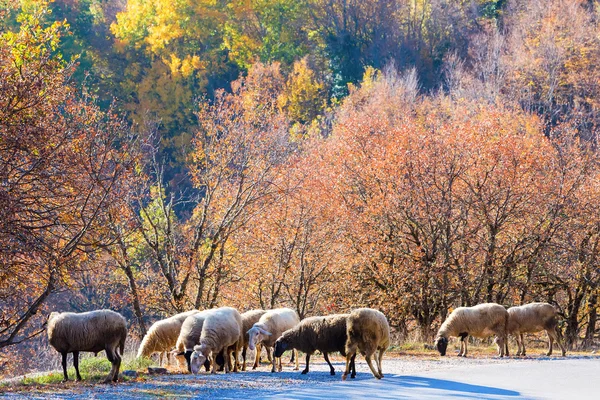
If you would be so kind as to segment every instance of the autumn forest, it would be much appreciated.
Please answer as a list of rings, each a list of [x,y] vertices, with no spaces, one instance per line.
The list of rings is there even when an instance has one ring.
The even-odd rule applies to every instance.
[[[557,307],[569,349],[589,348],[599,341],[600,247],[600,155],[597,148],[600,123],[600,1],[585,0],[0,0],[0,377],[38,368],[41,357],[52,357],[43,334],[48,312],[112,308],[128,318],[130,337],[141,338],[155,319],[190,309],[228,305],[242,309],[288,306],[304,317],[365,306],[381,309],[389,319],[395,340],[432,341],[435,331],[453,308],[492,301],[509,307],[532,301],[546,301]]]

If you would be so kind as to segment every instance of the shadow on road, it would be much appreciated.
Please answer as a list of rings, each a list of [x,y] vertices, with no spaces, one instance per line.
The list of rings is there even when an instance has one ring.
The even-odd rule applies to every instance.
[[[519,392],[495,387],[468,384],[456,381],[413,376],[397,376],[387,376],[379,381],[372,379],[365,380],[361,379],[353,382],[342,382],[310,388],[299,388],[283,391],[260,398],[281,399],[384,399],[445,399],[449,398],[472,399],[487,399],[491,400],[506,399],[523,400],[529,398],[522,396]]]

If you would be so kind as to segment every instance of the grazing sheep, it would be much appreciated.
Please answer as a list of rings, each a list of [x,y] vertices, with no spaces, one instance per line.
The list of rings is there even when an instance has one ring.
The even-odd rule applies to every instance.
[[[292,328],[300,322],[298,315],[295,311],[288,308],[280,308],[278,309],[270,310],[265,313],[260,318],[248,331],[249,339],[248,346],[251,350],[255,350],[257,344],[262,343],[266,348],[268,354],[274,346],[277,339],[285,331]],[[282,369],[280,357],[273,356],[272,372],[281,371]],[[297,351],[294,349],[295,361],[296,365],[295,370],[299,370],[299,365]]]
[[[508,313],[504,307],[495,303],[485,303],[470,307],[460,307],[456,309],[449,315],[440,328],[438,332],[434,343],[441,355],[445,355],[448,343],[448,337],[453,336],[457,336],[461,338],[461,348],[458,356],[466,357],[467,353],[467,343],[466,339],[468,335],[481,338],[485,338],[495,334],[495,341],[498,346],[498,353],[500,357],[504,357],[504,344],[506,340],[506,330],[508,318]]]
[[[234,359],[237,360],[239,349],[243,341],[242,324],[241,316],[238,311],[230,307],[225,307],[213,310],[206,316],[203,325],[201,335],[199,341],[199,345],[194,346],[194,351],[191,356],[190,361],[192,373],[197,373],[204,362],[210,357],[212,364],[212,368],[211,373],[216,373],[216,362],[217,354],[223,351],[224,355],[225,372],[229,373],[229,354],[228,347],[234,345]],[[238,372],[238,363],[234,361],[234,372]]]
[[[185,359],[189,373],[191,370],[191,357],[195,345],[199,343],[202,332],[203,325],[206,318],[213,310],[205,310],[194,314],[187,317],[182,324],[179,335],[177,339],[173,353],[176,357],[180,366],[184,363],[181,357]],[[206,370],[208,371],[210,367],[208,360],[205,364]]]
[[[361,308],[352,311],[347,318],[346,364],[346,369],[341,379],[345,380],[350,370],[352,359],[358,349],[365,357],[365,359],[374,376],[378,379],[383,378],[382,367],[382,358],[390,343],[390,331],[388,321],[384,314],[377,310],[366,308]],[[378,370],[376,371],[371,362],[371,357],[375,358]]]
[[[242,371],[246,371],[246,355],[249,343],[249,339],[248,330],[267,312],[264,310],[258,309],[256,310],[251,310],[241,314],[242,320],[244,338],[243,343],[242,354],[243,362],[242,367]],[[261,346],[259,344],[256,348],[255,361],[252,369],[256,369],[259,364],[261,350]],[[269,355],[269,359],[271,362],[270,355]]]
[[[303,320],[293,328],[286,331],[278,338],[275,344],[274,357],[281,357],[284,351],[290,348],[296,349],[306,354],[306,365],[301,374],[307,374],[309,371],[309,364],[311,355],[317,350],[323,353],[324,358],[330,368],[330,375],[335,375],[335,370],[330,361],[328,355],[331,352],[340,352],[342,356],[346,356],[345,347],[347,339],[347,328],[346,324],[349,314],[335,314],[335,315],[311,317]],[[351,361],[352,379],[356,375],[353,356]]]
[[[167,365],[169,362],[169,352],[176,344],[183,323],[188,317],[200,312],[197,310],[192,310],[186,312],[180,313],[168,318],[155,322],[150,328],[144,337],[140,345],[137,355],[138,358],[143,357],[148,357],[157,352],[159,353],[159,364],[162,365],[163,353],[167,353]]]
[[[112,366],[111,370],[104,383],[118,380],[118,375],[127,334],[127,324],[125,318],[118,313],[110,310],[98,310],[89,312],[79,313],[66,312],[62,313],[54,312],[49,315],[47,330],[49,342],[62,356],[62,364],[64,376],[63,382],[68,381],[67,366],[67,354],[72,352],[77,381],[81,380],[78,363],[79,359],[79,352],[92,352],[97,353],[104,350]]]
[[[517,342],[518,350],[516,354],[518,356],[526,354],[523,336],[524,333],[535,333],[544,330],[547,332],[549,339],[549,346],[547,355],[550,356],[553,350],[553,342],[556,341],[560,347],[562,352],[562,356],[566,356],[566,351],[561,341],[562,335],[557,325],[557,311],[551,304],[539,302],[508,308],[508,319],[507,334],[513,334]],[[508,341],[505,342],[506,353],[508,356]]]

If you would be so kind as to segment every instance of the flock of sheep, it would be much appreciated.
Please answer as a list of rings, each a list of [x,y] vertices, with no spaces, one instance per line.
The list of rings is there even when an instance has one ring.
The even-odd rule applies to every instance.
[[[299,369],[298,350],[306,354],[306,365],[301,374],[308,374],[310,357],[317,351],[321,352],[329,366],[331,375],[335,375],[335,370],[328,357],[328,353],[337,352],[346,357],[346,367],[341,379],[356,377],[355,358],[358,351],[363,355],[374,376],[381,380],[383,355],[390,344],[390,331],[387,319],[383,313],[369,308],[356,309],[347,314],[311,317],[300,321],[296,312],[288,308],[268,310],[253,310],[240,314],[235,308],[224,307],[202,311],[194,310],[182,313],[154,323],[141,342],[137,356],[146,358],[158,352],[161,365],[164,356],[174,355],[180,365],[186,365],[189,372],[196,374],[203,365],[207,372],[246,370],[246,349],[255,350],[254,369],[258,366],[261,348],[265,348],[274,372],[282,371],[281,356],[287,350],[293,350],[292,361],[295,357],[295,370]],[[557,342],[565,356],[555,308],[547,303],[533,303],[508,309],[494,303],[486,303],[471,307],[461,307],[454,310],[440,327],[435,342],[440,355],[445,355],[449,336],[458,336],[462,342],[459,356],[467,356],[467,335],[484,338],[494,335],[500,357],[508,354],[507,335],[512,334],[517,339],[518,355],[525,355],[523,334],[546,330],[550,339],[548,355],[552,353],[553,341]],[[64,381],[68,380],[67,369],[67,355],[72,352],[77,380],[81,380],[78,367],[78,356],[81,351],[97,353],[104,350],[113,366],[105,382],[117,381],[127,332],[126,319],[112,310],[98,310],[84,313],[51,313],[48,323],[48,341],[62,356]],[[240,352],[242,357],[241,366],[239,360]]]

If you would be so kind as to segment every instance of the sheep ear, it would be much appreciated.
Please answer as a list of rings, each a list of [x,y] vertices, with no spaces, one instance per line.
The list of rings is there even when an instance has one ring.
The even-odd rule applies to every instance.
[[[273,334],[261,328],[259,328],[261,333],[264,335],[269,336],[270,336]]]

